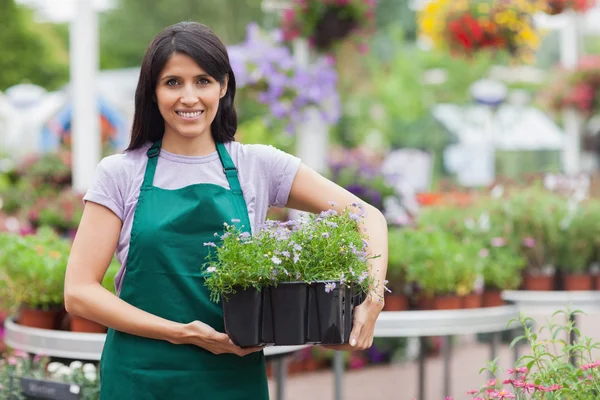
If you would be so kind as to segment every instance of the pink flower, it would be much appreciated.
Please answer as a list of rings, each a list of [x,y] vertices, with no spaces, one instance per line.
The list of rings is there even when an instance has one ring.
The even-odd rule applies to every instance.
[[[12,356],[8,358],[8,364],[12,366],[13,366],[17,365],[18,361],[16,360],[18,359]]]
[[[517,373],[522,374],[527,374],[528,372],[528,368],[526,367],[521,367],[519,368],[509,368],[507,371],[508,374],[513,375]]]
[[[598,367],[600,365],[600,361],[595,361],[595,362],[581,366],[581,369],[584,371]]]
[[[497,383],[496,379],[491,379],[489,380],[488,380],[485,386],[488,387],[495,387]]]
[[[502,237],[496,237],[491,240],[491,245],[494,247],[502,247],[506,245],[506,240]]]
[[[485,248],[482,248],[479,252],[479,256],[482,258],[486,258],[489,254],[489,250]]]
[[[465,393],[469,395],[477,394],[480,391],[476,389],[472,389],[474,390],[470,390]]]
[[[536,246],[536,242],[534,238],[530,237],[527,237],[523,239],[523,245],[528,248],[532,248]]]
[[[511,393],[504,390],[499,390],[501,391],[495,391],[489,394],[490,399],[496,399],[500,400],[509,399],[514,399],[515,395]]]

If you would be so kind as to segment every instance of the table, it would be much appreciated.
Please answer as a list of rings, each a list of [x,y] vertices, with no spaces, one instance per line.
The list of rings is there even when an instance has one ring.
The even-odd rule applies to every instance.
[[[16,324],[11,318],[6,318],[5,323],[5,343],[12,348],[35,354],[42,354],[54,357],[84,361],[99,361],[100,359],[106,335],[100,334],[49,330],[27,327]],[[283,358],[307,346],[269,346],[264,349],[265,358],[275,361],[276,399],[283,400],[286,372]]]
[[[499,333],[509,329],[508,322],[519,317],[519,312],[516,306],[508,305],[497,307],[471,309],[449,310],[403,311],[382,312],[376,323],[374,337],[417,337],[420,341],[419,370],[419,387],[418,400],[425,400],[425,337],[432,336],[445,336],[443,349],[444,367],[444,380],[442,398],[450,394],[450,375],[451,343],[447,336],[482,333],[492,333],[490,344],[491,359],[496,358]],[[343,354],[336,354],[334,361],[335,384],[335,400],[342,400],[341,382],[343,377]]]
[[[505,291],[501,294],[504,300],[513,304],[525,315],[534,314],[553,314],[557,311],[564,310],[569,307],[571,311],[579,310],[586,314],[600,313],[600,291],[534,291],[516,290],[514,291]],[[577,315],[570,315],[569,319],[572,323],[574,328],[577,326]],[[576,338],[576,333],[572,331],[568,339],[571,344],[575,342]],[[518,357],[518,346],[515,346],[515,357]],[[577,363],[573,356],[570,361],[574,365]]]

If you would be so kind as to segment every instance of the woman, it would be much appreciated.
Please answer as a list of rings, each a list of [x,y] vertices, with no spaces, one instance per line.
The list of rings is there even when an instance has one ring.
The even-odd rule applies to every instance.
[[[302,164],[294,157],[268,146],[240,144],[234,141],[237,123],[234,107],[235,79],[224,44],[206,27],[197,23],[185,22],[168,27],[152,41],[143,61],[135,97],[135,112],[130,145],[124,153],[104,158],[98,166],[95,179],[85,197],[85,209],[70,255],[65,285],[65,303],[69,313],[90,319],[109,327],[101,363],[102,399],[269,399],[262,348],[242,349],[234,345],[225,333],[220,305],[211,302],[200,271],[206,256],[202,243],[210,241],[215,232],[223,232],[223,221],[241,220],[240,224],[255,229],[264,221],[268,206],[283,206],[315,213],[328,209],[331,200],[339,211],[359,199]],[[355,321],[349,345],[335,347],[341,350],[359,350],[371,347],[375,322],[383,305],[383,285],[378,285],[355,311]],[[370,235],[370,252],[385,255],[372,261],[372,272],[377,282],[384,282],[387,259],[387,231],[385,219],[375,208],[368,206],[364,225]],[[101,283],[115,249],[123,267],[115,279],[118,297],[103,289]]]

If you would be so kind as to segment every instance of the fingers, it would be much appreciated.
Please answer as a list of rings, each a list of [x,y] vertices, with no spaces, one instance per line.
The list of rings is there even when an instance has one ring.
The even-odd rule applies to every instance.
[[[350,339],[349,342],[350,346],[355,347],[357,347],[357,345],[361,345],[364,340],[365,339],[361,337],[361,332],[364,325],[364,324],[360,319],[355,317],[355,318],[352,331],[350,335]],[[359,348],[362,346],[358,346]]]

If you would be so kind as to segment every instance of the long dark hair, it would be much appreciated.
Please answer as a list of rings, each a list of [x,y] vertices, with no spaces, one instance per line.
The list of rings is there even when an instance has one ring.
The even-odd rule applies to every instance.
[[[185,54],[194,59],[199,66],[220,83],[224,84],[228,75],[228,86],[226,94],[220,99],[218,110],[214,120],[211,125],[211,131],[215,142],[226,142],[233,141],[237,126],[237,117],[234,107],[236,84],[226,48],[219,38],[205,25],[195,22],[181,22],[166,28],[156,36],[149,46],[144,57],[135,94],[135,110],[130,143],[126,151],[138,149],[147,141],[153,142],[162,138],[164,133],[164,120],[154,99],[156,86],[159,75],[170,57],[176,53]]]

